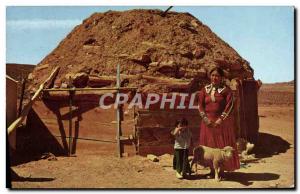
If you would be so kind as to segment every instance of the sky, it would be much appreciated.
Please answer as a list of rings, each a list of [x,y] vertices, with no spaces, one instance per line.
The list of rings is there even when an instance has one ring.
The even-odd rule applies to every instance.
[[[290,6],[262,6],[260,7],[250,6],[174,6],[171,11],[185,12],[189,12],[209,27],[215,33],[232,47],[245,59],[249,62],[254,71],[254,77],[261,80],[265,83],[269,83],[289,81],[294,80],[294,8]],[[153,9],[166,9],[169,7],[163,6],[158,7],[136,6],[115,6],[111,7],[107,6],[64,6],[58,7],[52,6],[28,6],[24,7],[18,6],[8,6],[6,9],[6,63],[37,64],[58,45],[75,26],[81,24],[83,20],[95,12],[104,12],[110,10],[127,10],[136,8]]]

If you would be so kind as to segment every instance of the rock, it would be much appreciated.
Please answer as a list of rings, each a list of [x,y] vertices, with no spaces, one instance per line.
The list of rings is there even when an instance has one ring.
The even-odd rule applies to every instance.
[[[227,60],[223,59],[216,59],[214,60],[218,67],[220,67],[224,69],[226,68],[230,68],[231,65]]]
[[[123,153],[122,154],[123,157],[128,157],[130,155],[126,152],[125,152]]]
[[[162,49],[166,49],[168,47],[166,45],[159,43],[155,43],[148,41],[142,41],[141,44],[144,45],[145,45],[153,49],[158,48]]]
[[[242,69],[242,65],[238,63],[234,63],[230,64],[230,69],[233,70],[241,70]]]
[[[200,25],[202,25],[200,22],[194,19],[195,20],[192,20],[190,24],[195,28],[196,28]]]
[[[184,77],[186,72],[184,70],[180,69],[179,70],[177,73],[176,78],[183,78]]]
[[[161,66],[156,70],[159,72],[163,74],[171,77],[175,77],[176,75],[176,68],[173,66],[167,65],[163,65]]]
[[[35,70],[39,71],[40,70],[45,69],[49,67],[49,64],[42,64],[44,65],[40,65],[35,68]]]
[[[197,59],[202,59],[205,55],[205,51],[203,49],[197,48],[193,51],[193,56]]]
[[[194,77],[201,78],[206,78],[207,74],[206,70],[203,68],[198,69],[198,70],[191,69],[187,68],[189,69],[181,70],[179,71],[184,71],[184,76],[187,78],[196,78]]]
[[[280,183],[271,183],[270,182],[269,187],[273,188],[277,188],[279,184]]]
[[[98,75],[99,74],[99,70],[95,69],[93,69],[91,73],[91,74]]]
[[[157,67],[156,71],[158,71],[158,72],[168,76],[171,77],[175,77],[176,75],[177,70],[176,63],[172,60],[168,61],[162,61],[159,66],[160,67]]]
[[[170,161],[174,160],[173,159],[173,155],[168,154],[164,154],[158,157],[160,161],[160,163],[161,163],[163,167],[169,166],[170,165]]]
[[[75,74],[73,73],[68,73],[66,74],[65,75],[65,80],[68,81],[71,79],[69,78],[73,79]]]
[[[200,45],[198,46],[201,46],[209,50],[211,50],[214,46],[211,44],[207,42],[202,42],[198,44]]]
[[[27,79],[29,80],[33,80],[34,79],[34,75],[31,73],[29,73]]]
[[[159,64],[158,62],[152,62],[149,64],[149,68],[154,68],[160,65]]]
[[[81,70],[77,72],[79,73],[85,73],[89,75],[93,69],[92,67],[84,66],[84,67],[80,69]]]
[[[159,161],[158,157],[152,154],[148,154],[147,157],[147,158],[153,162],[159,162]]]
[[[140,57],[138,53],[137,55],[135,55],[130,59],[135,62],[147,64],[151,63],[151,59],[150,55],[146,54],[142,54]]]
[[[202,68],[200,68],[197,72],[196,76],[202,78],[206,78],[207,77],[207,73],[206,69]]]
[[[41,159],[47,159],[49,161],[57,161],[57,158],[56,157],[53,153],[49,152],[45,152],[47,153],[43,153],[41,157]]]
[[[189,23],[185,21],[181,21],[178,23],[179,27],[180,27],[184,29],[188,30],[193,33],[195,34],[198,33],[195,27],[193,26]]]
[[[89,87],[93,87],[95,88],[108,86],[114,83],[116,81],[112,78],[108,77],[103,77],[89,76],[89,78],[87,84]]]
[[[97,42],[95,38],[91,38],[87,39],[84,43],[84,45],[95,45]]]
[[[89,79],[89,76],[85,73],[79,73],[75,74],[73,81],[73,85],[76,87],[82,87],[82,88],[87,86],[87,83]]]
[[[78,73],[74,74],[70,73],[66,74],[65,78],[68,83],[71,76],[72,83],[75,87],[79,88],[83,88],[86,87],[88,82],[89,78],[88,74],[84,72],[80,72],[82,73]]]
[[[55,79],[54,82],[54,87],[60,88],[59,87],[61,86],[62,82],[62,80],[60,79]]]
[[[143,54],[140,61],[143,63],[151,63],[151,57],[147,54]]]
[[[193,58],[193,53],[190,51],[180,51],[181,56],[191,59]]]
[[[63,88],[68,88],[68,84],[64,83],[62,83],[60,87]]]

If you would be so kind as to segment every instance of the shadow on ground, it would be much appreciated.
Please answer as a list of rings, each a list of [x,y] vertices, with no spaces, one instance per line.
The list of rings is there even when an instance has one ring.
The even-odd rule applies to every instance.
[[[290,143],[283,139],[279,136],[274,135],[266,133],[259,133],[259,138],[257,143],[254,148],[253,153],[255,153],[257,158],[265,158],[273,156],[278,154],[287,152],[288,149],[290,149]]]
[[[53,178],[37,177],[36,178],[32,177],[24,177],[20,176],[15,172],[12,170],[11,171],[11,181],[20,182],[43,182],[52,181],[55,179]]]
[[[253,181],[268,181],[275,180],[279,179],[280,175],[272,173],[252,173],[234,172],[227,172],[225,175],[223,182],[224,181],[233,181],[238,182],[243,185],[248,186],[253,184]]]

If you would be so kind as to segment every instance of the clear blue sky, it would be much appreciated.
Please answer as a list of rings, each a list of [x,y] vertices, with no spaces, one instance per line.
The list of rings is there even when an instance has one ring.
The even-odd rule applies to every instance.
[[[289,81],[294,79],[294,7],[238,7],[226,6],[222,7],[176,6],[171,9],[180,12],[189,12],[211,28],[215,33],[230,45],[244,58],[248,61],[254,70],[256,79],[260,79],[265,83]],[[7,7],[6,17],[6,63],[19,63],[36,64],[40,61],[57,46],[60,41],[78,24],[95,12],[104,12],[108,10],[126,10],[135,8],[139,8],[152,9],[150,8],[166,9],[167,7],[132,7],[127,6],[113,7],[104,6],[98,7],[83,6],[55,7]]]

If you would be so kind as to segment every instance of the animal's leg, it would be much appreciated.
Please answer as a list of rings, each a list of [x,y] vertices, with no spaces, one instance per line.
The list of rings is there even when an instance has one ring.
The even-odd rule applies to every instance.
[[[215,181],[220,181],[219,172],[219,168],[216,168],[215,171]]]
[[[223,167],[220,167],[219,175],[221,179],[224,178],[224,171]]]
[[[213,164],[215,172],[215,179],[216,181],[220,181],[221,180],[219,175],[220,171],[220,168],[217,162],[214,162]]]
[[[210,171],[209,174],[205,175],[208,177],[206,178],[210,178],[209,179],[214,177],[215,171],[212,167],[210,167]]]
[[[190,167],[192,171],[194,164],[196,165],[196,162],[195,164],[194,159],[192,159]]]

